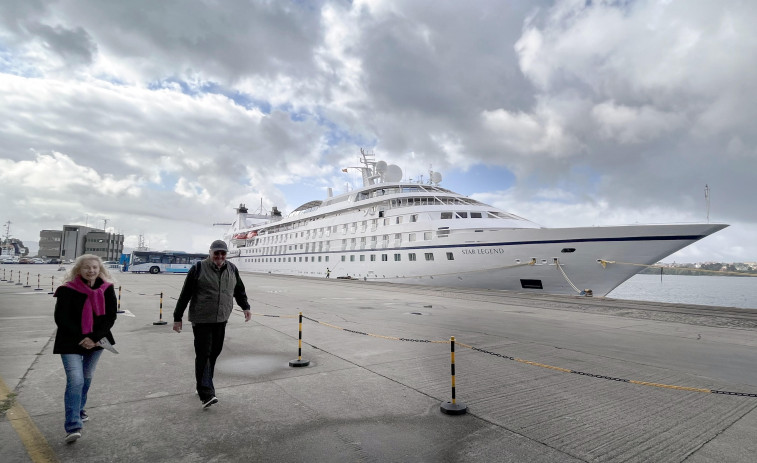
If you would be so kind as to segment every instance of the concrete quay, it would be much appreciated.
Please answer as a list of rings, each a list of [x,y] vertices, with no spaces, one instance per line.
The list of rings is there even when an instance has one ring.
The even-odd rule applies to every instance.
[[[30,288],[0,280],[0,458],[4,462],[259,462],[757,462],[757,310],[735,309],[590,298],[545,296],[494,291],[439,288],[329,279],[311,279],[242,273],[256,315],[246,324],[240,311],[233,314],[215,376],[219,403],[203,411],[194,390],[192,333],[188,329],[179,335],[171,330],[172,312],[185,276],[115,273],[123,310],[113,331],[120,355],[104,352],[94,378],[87,408],[90,419],[79,442],[64,444],[63,395],[66,379],[59,356],[51,354],[55,330],[51,278],[61,281],[57,266],[1,266],[32,274]],[[456,401],[469,406],[467,415],[453,416],[440,413],[440,405],[451,399],[450,336],[455,336]],[[297,358],[299,311],[304,314],[302,356],[311,365],[294,369],[287,363]],[[162,291],[164,325],[153,325],[158,319]],[[36,273],[41,273],[41,288],[37,290]]]

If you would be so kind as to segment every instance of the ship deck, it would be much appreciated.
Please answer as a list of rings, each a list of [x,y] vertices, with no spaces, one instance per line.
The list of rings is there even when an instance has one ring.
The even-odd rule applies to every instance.
[[[219,403],[204,412],[194,391],[192,334],[171,332],[172,311],[184,280],[182,275],[116,274],[123,310],[113,331],[120,355],[103,352],[90,393],[84,437],[71,446],[63,443],[63,395],[65,377],[59,357],[51,353],[54,330],[51,276],[60,281],[57,265],[11,266],[30,275],[31,287],[0,281],[0,389],[14,394],[0,423],[0,451],[7,462],[50,461],[201,461],[352,462],[356,461],[511,462],[653,461],[658,462],[753,462],[757,429],[757,310],[391,284],[356,280],[318,279],[242,273],[256,316],[247,324],[236,310],[228,325],[225,346],[215,370]],[[451,400],[450,336],[455,336],[455,401],[468,407],[466,415],[454,416],[440,413],[440,405]],[[288,365],[298,355],[298,313],[302,311],[302,358],[311,364],[297,369]],[[160,292],[166,325],[154,325],[160,318]],[[42,288],[36,292],[38,272]]]

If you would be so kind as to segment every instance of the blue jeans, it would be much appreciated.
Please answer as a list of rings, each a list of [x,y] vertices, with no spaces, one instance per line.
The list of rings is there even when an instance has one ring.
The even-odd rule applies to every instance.
[[[81,429],[83,426],[81,415],[85,407],[87,400],[87,395],[97,363],[103,351],[101,348],[96,350],[92,350],[85,354],[61,354],[61,356],[67,379],[64,399],[65,407],[65,428],[66,432],[70,432]]]

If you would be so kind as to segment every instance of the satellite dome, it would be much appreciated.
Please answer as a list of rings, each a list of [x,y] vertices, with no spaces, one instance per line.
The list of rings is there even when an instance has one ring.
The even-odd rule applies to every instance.
[[[377,173],[382,174],[386,172],[387,167],[387,163],[384,161],[378,161],[376,164],[375,168]]]
[[[384,180],[387,182],[399,182],[402,178],[403,173],[400,167],[393,164],[387,166],[386,171],[384,175]]]

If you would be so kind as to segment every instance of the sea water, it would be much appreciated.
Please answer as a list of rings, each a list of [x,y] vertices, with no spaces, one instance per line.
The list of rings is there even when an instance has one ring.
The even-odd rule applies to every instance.
[[[757,309],[757,277],[694,276],[672,275],[656,275],[640,274],[633,277],[607,295],[612,298],[674,303],[680,303]]]

